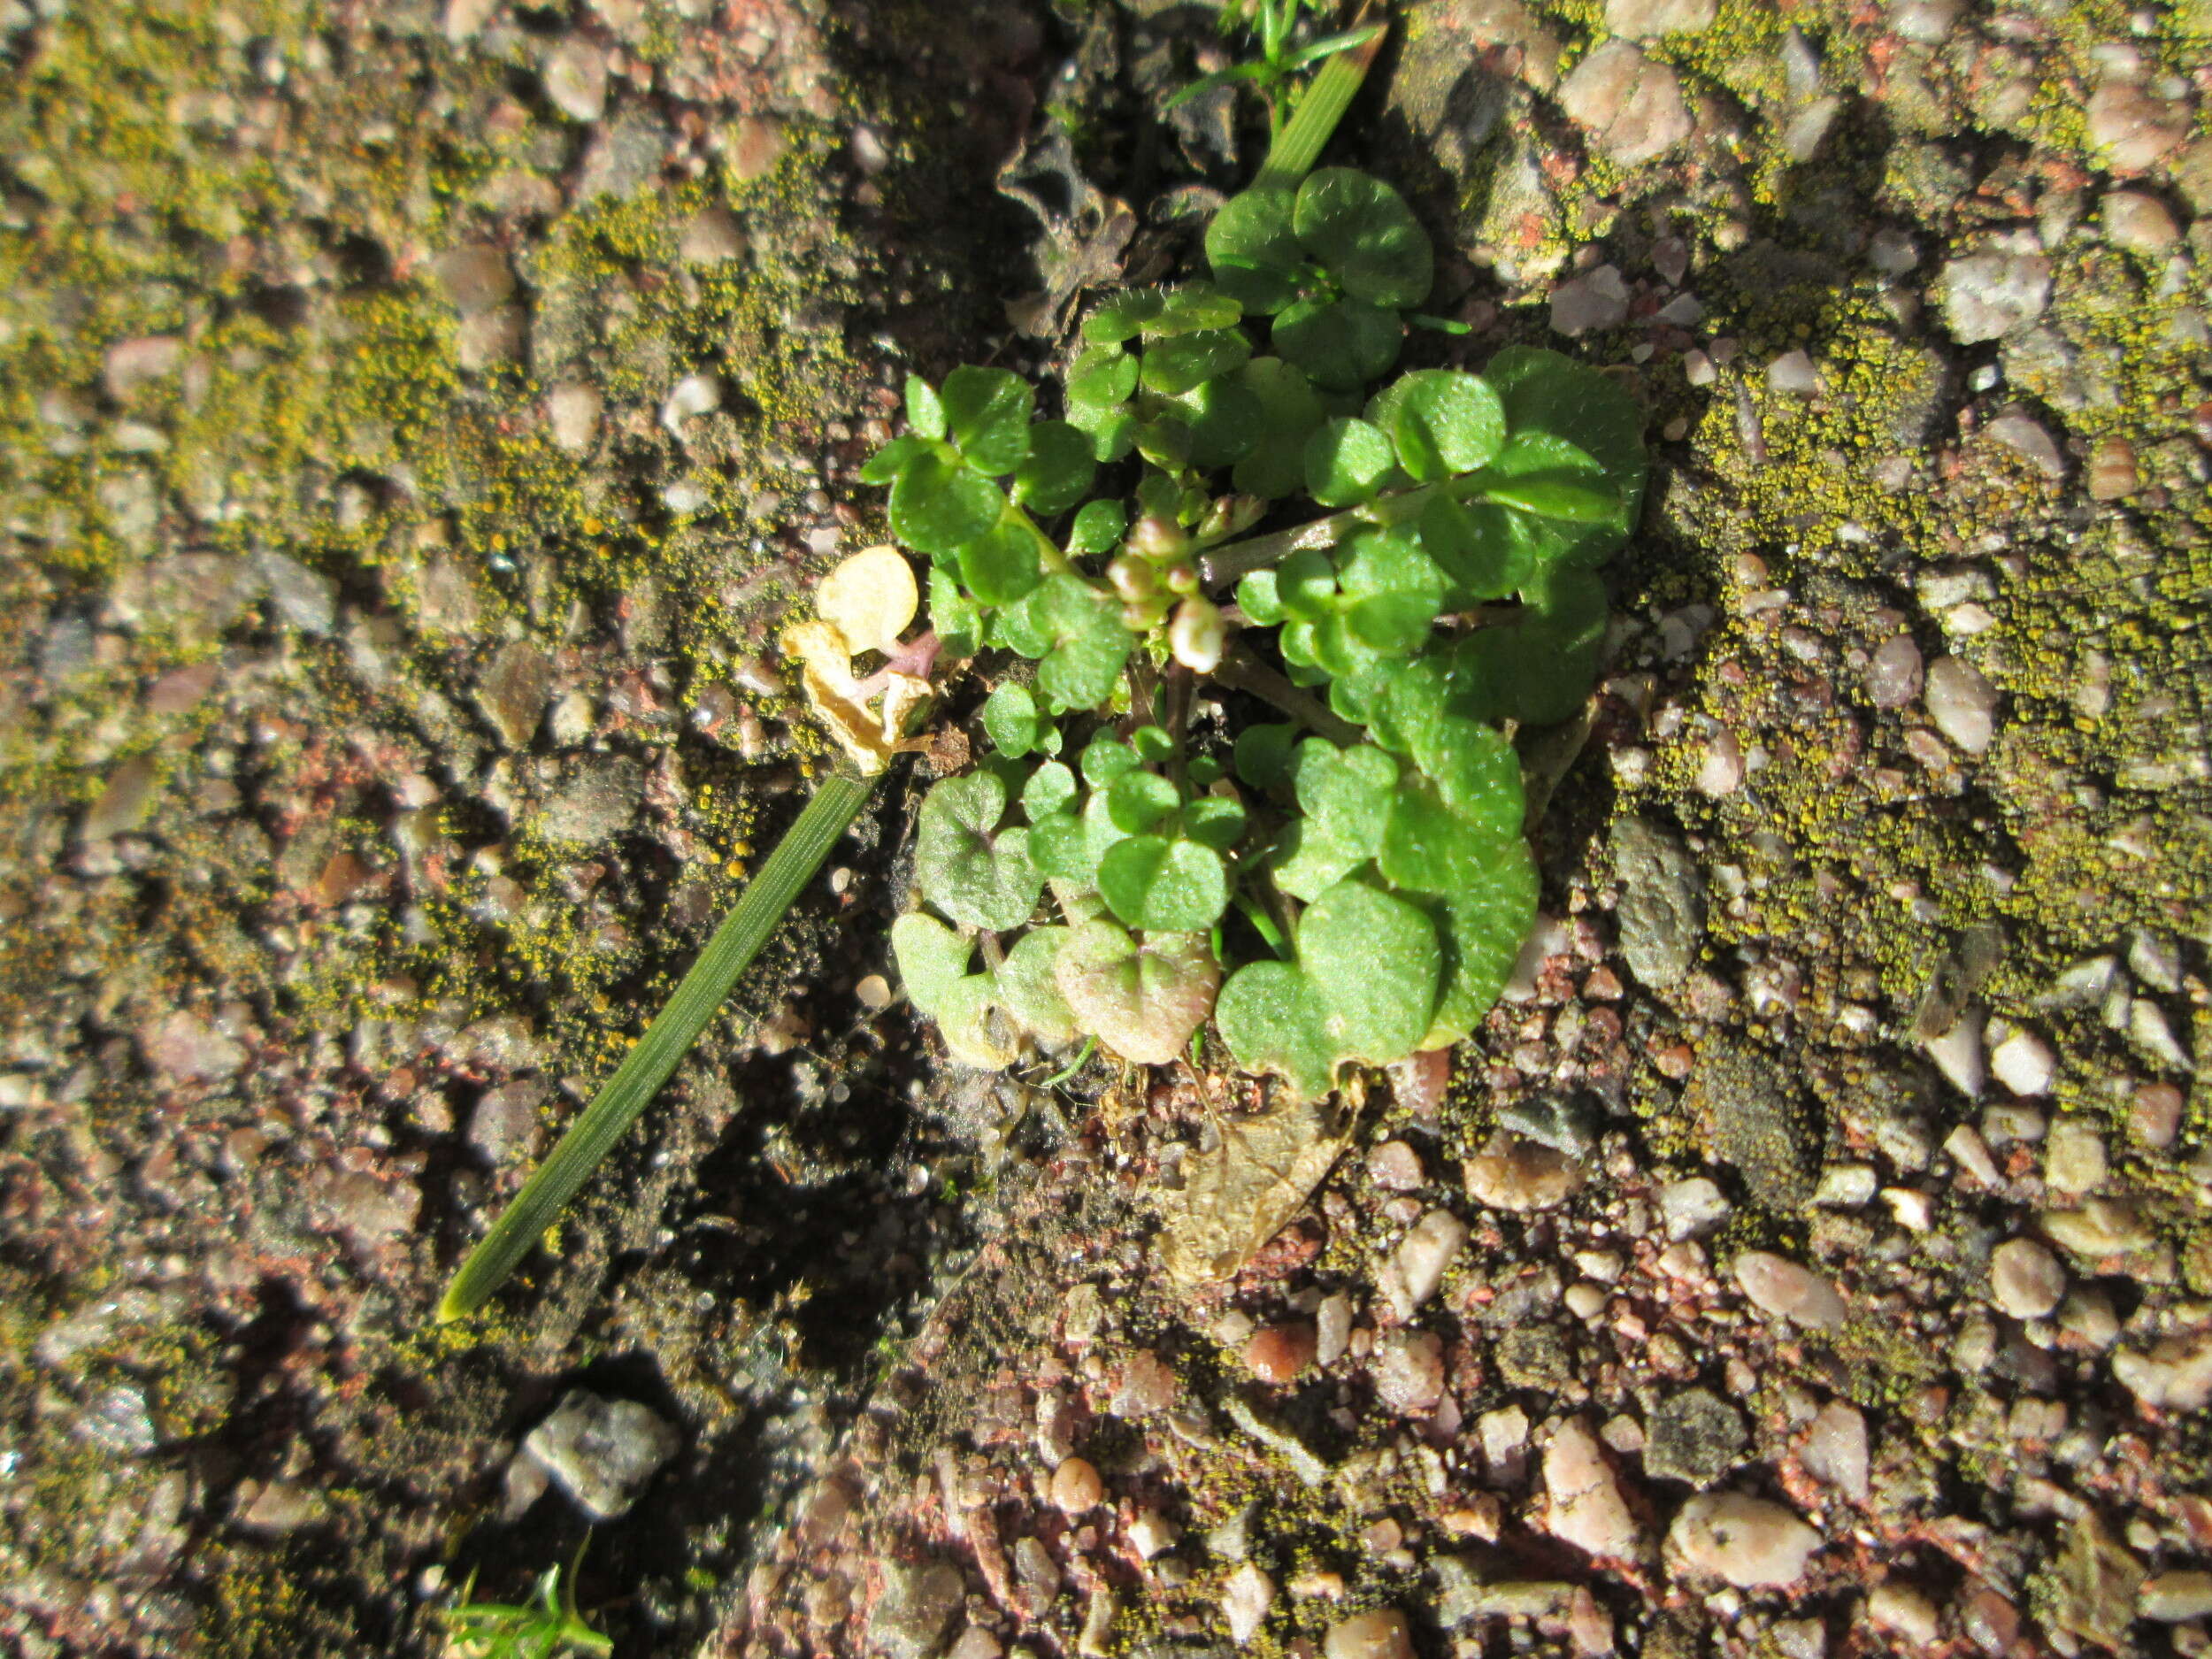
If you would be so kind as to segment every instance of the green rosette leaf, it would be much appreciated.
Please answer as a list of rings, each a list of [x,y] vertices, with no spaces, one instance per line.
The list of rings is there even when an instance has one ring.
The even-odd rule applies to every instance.
[[[1430,240],[1401,196],[1383,180],[1355,169],[1338,167],[1316,170],[1300,186],[1294,208],[1293,230],[1300,244],[1356,299],[1398,311],[1420,305],[1427,297],[1433,281],[1433,252]]]

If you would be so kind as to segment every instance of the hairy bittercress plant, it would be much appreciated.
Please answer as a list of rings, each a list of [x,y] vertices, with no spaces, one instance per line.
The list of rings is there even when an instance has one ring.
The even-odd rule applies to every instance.
[[[965,366],[935,387],[909,380],[906,431],[870,461],[863,479],[888,486],[892,534],[930,562],[928,611],[947,657],[995,650],[1036,664],[993,691],[981,718],[995,753],[931,790],[921,809],[916,873],[925,906],[895,923],[893,944],[910,995],[961,1061],[989,1067],[1094,1037],[1131,1063],[1168,1063],[1210,1018],[1235,1061],[1310,1096],[1331,1089],[1348,1064],[1386,1064],[1464,1037],[1496,998],[1531,924],[1536,896],[1512,727],[1569,716],[1593,686],[1608,607],[1596,569],[1635,523],[1646,472],[1638,410],[1609,377],[1548,350],[1509,348],[1483,370],[1416,369],[1381,386],[1433,280],[1431,242],[1394,188],[1340,166],[1231,198],[1205,236],[1211,280],[1118,294],[1093,310],[1043,419],[1034,388],[1006,370]]]

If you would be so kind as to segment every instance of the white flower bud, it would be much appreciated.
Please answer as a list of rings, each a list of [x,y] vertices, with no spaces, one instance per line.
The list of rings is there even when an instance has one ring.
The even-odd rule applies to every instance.
[[[1156,594],[1158,585],[1153,566],[1141,559],[1121,555],[1110,561],[1104,572],[1109,582],[1122,599],[1133,603],[1149,600]]]
[[[1190,547],[1190,538],[1181,527],[1171,520],[1157,515],[1148,514],[1139,519],[1130,531],[1125,544],[1126,552],[1156,561],[1179,557]]]
[[[1197,673],[1211,673],[1219,664],[1226,644],[1226,626],[1220,610],[1202,595],[1194,595],[1183,600],[1176,611],[1169,629],[1170,649],[1176,661]]]

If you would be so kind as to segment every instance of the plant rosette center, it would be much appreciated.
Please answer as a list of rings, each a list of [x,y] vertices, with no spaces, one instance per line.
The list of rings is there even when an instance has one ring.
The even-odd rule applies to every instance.
[[[1064,372],[1038,388],[1002,369],[966,367],[906,388],[907,429],[867,463],[898,543],[926,561],[930,637],[948,658],[978,658],[995,684],[979,714],[989,752],[926,794],[918,826],[918,909],[898,919],[892,941],[907,991],[959,1063],[991,1068],[1094,1041],[1133,1064],[1175,1061],[1210,1021],[1233,1062],[1306,1098],[1330,1091],[1351,1065],[1385,1064],[1463,1038],[1495,1001],[1532,925],[1537,895],[1514,732],[1574,714],[1594,685],[1609,604],[1599,569],[1636,522],[1646,478],[1640,411],[1613,378],[1549,350],[1509,347],[1481,369],[1397,366],[1434,277],[1431,242],[1399,194],[1369,174],[1338,166],[1232,197],[1208,227],[1206,278],[1112,295],[1092,309]],[[905,626],[887,565],[823,611],[841,649],[895,652]],[[887,698],[863,743],[895,747]]]

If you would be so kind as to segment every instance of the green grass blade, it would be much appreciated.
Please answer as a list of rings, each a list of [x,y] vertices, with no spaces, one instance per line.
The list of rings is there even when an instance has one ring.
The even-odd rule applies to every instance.
[[[1364,43],[1329,57],[1303,93],[1289,121],[1275,137],[1253,188],[1295,188],[1317,163],[1324,148],[1341,120],[1383,45],[1387,28],[1379,28]]]
[[[835,772],[820,780],[810,800],[671,996],[612,1076],[465,1260],[438,1307],[441,1323],[475,1312],[513,1271],[660,1087],[722,1005],[733,984],[768,939],[872,793],[873,783]]]

